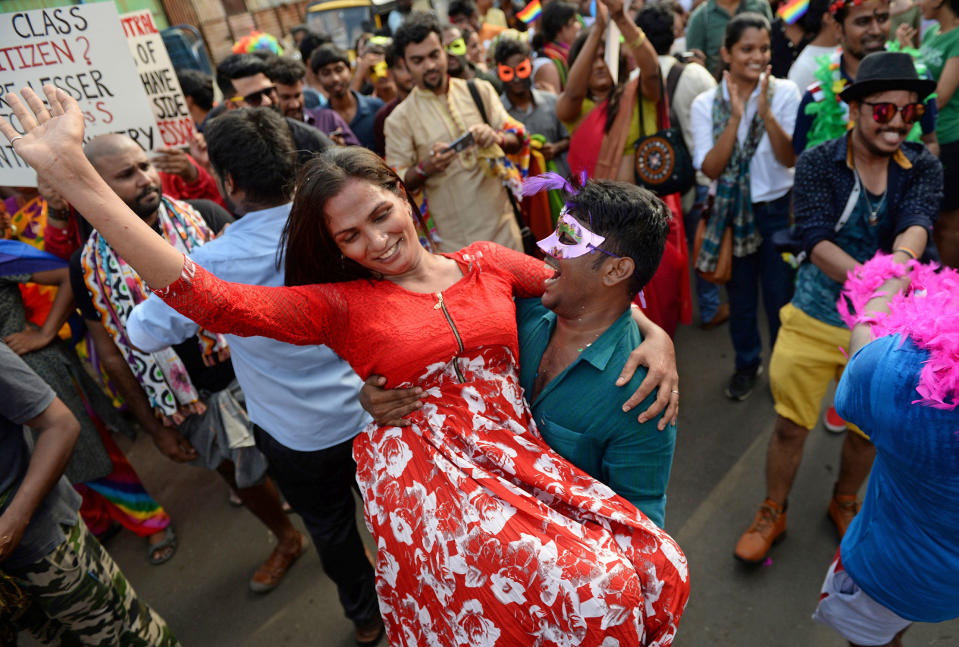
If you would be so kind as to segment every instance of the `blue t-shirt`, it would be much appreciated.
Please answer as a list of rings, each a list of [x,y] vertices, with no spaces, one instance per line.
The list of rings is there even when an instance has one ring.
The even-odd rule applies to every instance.
[[[375,150],[375,142],[374,125],[376,112],[384,105],[383,101],[376,97],[361,94],[351,90],[357,101],[357,107],[353,118],[349,124],[350,128],[364,147]]]
[[[897,335],[879,338],[860,349],[849,361],[834,397],[838,415],[865,430],[878,450],[861,512],[855,517],[841,544],[841,560],[847,572],[871,598],[910,621],[937,622],[959,617],[959,433],[959,408],[950,411],[911,403],[919,398],[916,388],[927,352]]]
[[[870,260],[880,246],[880,232],[888,217],[887,203],[884,198],[870,194],[863,188],[856,206],[845,224],[832,241],[860,263]],[[792,303],[806,314],[818,320],[837,327],[845,327],[836,306],[841,291],[842,285],[829,277],[818,267],[810,261],[801,265],[797,272],[796,284]],[[879,206],[874,223],[870,223],[871,210]]]

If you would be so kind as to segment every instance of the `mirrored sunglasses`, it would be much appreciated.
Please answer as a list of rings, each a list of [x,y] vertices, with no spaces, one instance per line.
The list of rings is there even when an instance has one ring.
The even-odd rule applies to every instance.
[[[873,111],[873,119],[880,124],[885,124],[891,122],[897,113],[900,113],[904,123],[910,125],[921,119],[925,112],[925,105],[919,102],[906,104],[901,107],[892,102],[871,102],[863,101],[864,104],[870,106]]]

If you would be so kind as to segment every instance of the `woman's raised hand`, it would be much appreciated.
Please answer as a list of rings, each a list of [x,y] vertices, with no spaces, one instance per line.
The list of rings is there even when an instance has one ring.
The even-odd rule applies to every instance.
[[[46,84],[43,88],[49,106],[49,110],[36,93],[25,87],[21,92],[23,100],[12,94],[4,96],[25,134],[19,134],[10,120],[0,119],[0,131],[13,146],[18,155],[55,187],[65,200],[75,207],[153,289],[164,288],[179,278],[184,264],[183,255],[157,234],[129,208],[99,175],[84,155],[82,144],[84,129],[83,118],[78,103],[63,91]]]
[[[76,101],[65,92],[50,85],[44,85],[43,90],[50,108],[46,107],[40,97],[30,88],[21,89],[22,100],[15,94],[6,94],[5,99],[25,132],[21,136],[13,126],[12,120],[0,120],[0,130],[20,157],[55,184],[58,172],[78,156],[83,160],[82,143],[84,128],[83,116]]]

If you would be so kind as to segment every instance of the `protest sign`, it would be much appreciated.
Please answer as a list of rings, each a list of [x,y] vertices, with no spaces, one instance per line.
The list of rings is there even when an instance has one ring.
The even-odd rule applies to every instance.
[[[156,122],[155,147],[188,147],[194,131],[194,122],[190,115],[173,66],[160,34],[156,27],[150,9],[120,15],[120,20],[132,54],[142,86],[149,100]]]
[[[0,14],[0,118],[11,119],[12,112],[4,97],[28,86],[42,96],[42,85],[49,84],[58,87],[77,100],[85,120],[85,140],[100,134],[115,132],[126,134],[145,150],[152,150],[158,146],[153,115],[141,85],[113,1],[89,4]],[[4,140],[0,145],[0,186],[36,186],[35,174]],[[23,129],[14,116],[13,125],[19,132]]]

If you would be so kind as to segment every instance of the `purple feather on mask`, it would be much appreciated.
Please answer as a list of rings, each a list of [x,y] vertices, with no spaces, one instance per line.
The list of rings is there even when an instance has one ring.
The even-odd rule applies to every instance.
[[[548,172],[543,174],[531,177],[524,181],[522,192],[523,196],[530,196],[545,190],[563,190],[570,194],[575,194],[576,192],[570,183],[559,174],[552,172]]]

